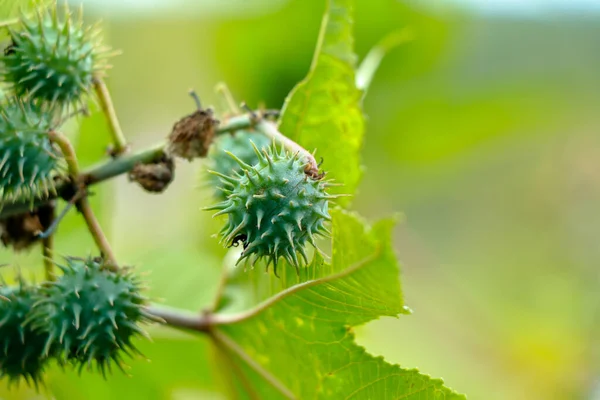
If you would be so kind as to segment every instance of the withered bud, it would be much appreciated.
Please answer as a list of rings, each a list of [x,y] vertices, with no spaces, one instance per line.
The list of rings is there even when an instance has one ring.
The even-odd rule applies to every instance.
[[[213,110],[209,108],[207,109],[200,109],[176,122],[169,137],[168,152],[172,155],[186,159],[190,161],[197,158],[206,156],[215,134],[219,121],[213,118]]]
[[[54,204],[48,204],[38,207],[32,211],[8,217],[4,219],[0,220],[0,239],[5,247],[11,247],[18,252],[29,248],[39,240],[38,235],[48,229],[52,224],[54,217]]]
[[[170,184],[174,178],[174,173],[175,165],[173,160],[170,156],[164,155],[162,159],[148,164],[138,164],[130,171],[128,176],[131,181],[135,181],[144,189],[149,192],[156,193],[162,193]]]

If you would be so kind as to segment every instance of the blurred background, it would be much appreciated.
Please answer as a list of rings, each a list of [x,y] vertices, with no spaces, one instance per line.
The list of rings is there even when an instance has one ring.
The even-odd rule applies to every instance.
[[[369,121],[364,152],[365,176],[353,206],[372,220],[400,210],[406,217],[395,233],[395,247],[403,265],[402,280],[406,303],[415,313],[398,319],[385,318],[358,329],[358,339],[369,351],[408,368],[416,367],[476,400],[600,399],[600,213],[600,135],[600,2],[593,0],[356,0],[356,49],[361,59],[381,37],[404,26],[413,30],[416,39],[388,54],[363,104]],[[83,0],[90,20],[103,17],[107,42],[124,53],[114,59],[108,82],[125,132],[137,150],[167,135],[175,121],[195,109],[187,90],[194,87],[204,102],[223,112],[223,102],[213,89],[218,82],[227,82],[237,100],[276,109],[309,68],[325,3],[317,0]],[[209,216],[198,210],[211,202],[210,191],[203,190],[201,165],[179,162],[176,181],[163,196],[150,196],[123,178],[96,188],[93,201],[119,257],[151,273],[148,277],[151,295],[173,305],[195,310],[207,304],[214,294],[223,252],[210,235],[217,231]],[[210,347],[203,339],[158,329],[151,331],[156,343],[139,345],[152,362],[131,361],[133,379],[118,373],[107,381],[85,372],[80,380],[76,374],[53,370],[47,386],[58,399],[223,399]],[[74,136],[83,163],[88,166],[102,159],[107,136],[101,114],[82,122],[79,135]],[[60,253],[84,255],[94,249],[75,214],[62,224],[57,246]],[[0,259],[39,272],[39,253],[14,255],[3,250]],[[35,398],[34,391],[9,392],[1,388],[0,398]]]

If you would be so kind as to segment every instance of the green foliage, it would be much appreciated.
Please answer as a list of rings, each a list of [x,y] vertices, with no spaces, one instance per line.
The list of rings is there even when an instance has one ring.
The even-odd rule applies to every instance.
[[[122,353],[137,352],[132,340],[134,336],[145,333],[137,324],[155,320],[143,309],[147,301],[140,293],[140,283],[135,275],[130,274],[111,272],[95,260],[67,259],[67,265],[61,267],[64,274],[55,282],[51,282],[41,289],[43,299],[37,303],[29,319],[35,329],[45,334],[47,338],[45,348],[46,354],[55,354],[60,358],[80,365],[80,369],[95,362],[103,375],[113,360],[119,368],[123,368]]]
[[[250,383],[258,398],[335,399],[339,398],[376,399],[404,398],[409,399],[458,399],[465,398],[444,387],[441,381],[432,379],[414,370],[405,370],[370,355],[354,341],[353,327],[383,316],[394,316],[405,311],[401,299],[397,262],[390,246],[393,221],[385,219],[369,229],[355,214],[342,211],[333,211],[333,256],[330,264],[317,263],[310,267],[320,270],[322,275],[292,286],[242,314],[243,318],[232,318],[230,323],[218,328],[217,335],[228,348],[223,355],[249,375]]]
[[[307,149],[317,149],[317,156],[323,157],[327,171],[333,179],[345,185],[337,193],[354,193],[362,175],[359,154],[362,144],[365,124],[361,106],[362,92],[357,89],[355,82],[355,70],[356,58],[353,48],[354,44],[352,31],[353,25],[353,2],[349,0],[334,0],[328,2],[327,16],[324,20],[321,34],[311,69],[306,79],[297,85],[286,100],[279,125],[281,132]]]
[[[54,190],[54,177],[62,172],[63,162],[60,152],[50,143],[47,133],[52,126],[52,113],[45,111],[30,102],[24,102],[15,98],[0,102],[0,206],[7,201],[13,201],[21,198],[30,199],[37,197],[47,197],[50,191]]]
[[[283,273],[280,284],[273,286],[273,278],[250,270],[245,279],[234,272],[222,291],[229,300],[219,304],[219,310],[239,310],[235,303],[256,304],[250,308],[224,317],[226,322],[213,332],[222,361],[231,371],[233,398],[288,398],[317,399],[344,398],[373,399],[403,398],[410,399],[465,399],[445,386],[442,381],[386,362],[369,354],[355,342],[353,328],[383,316],[395,316],[408,311],[403,305],[398,276],[400,271],[391,246],[392,220],[384,220],[370,227],[355,214],[337,209],[331,211],[333,222],[332,255],[331,262],[326,262],[317,252],[310,264],[294,275]],[[321,33],[321,46],[307,80],[296,87],[288,99],[280,127],[282,132],[308,148],[317,147],[319,152],[335,160],[330,167],[333,176],[346,182],[344,190],[354,190],[360,176],[358,153],[363,133],[363,120],[359,104],[359,93],[354,82],[351,25],[351,3],[332,0]],[[258,302],[240,296],[256,295],[257,291],[267,295]],[[243,292],[244,280],[250,280],[251,291]]]
[[[282,257],[297,268],[300,264],[296,253],[300,253],[306,264],[310,263],[305,250],[306,241],[310,243],[316,248],[315,235],[328,234],[323,222],[331,219],[328,212],[328,199],[336,197],[326,194],[327,182],[313,179],[305,174],[305,164],[297,154],[291,154],[283,148],[279,151],[274,147],[268,146],[261,151],[254,147],[258,163],[250,165],[229,153],[243,171],[233,176],[220,175],[227,199],[207,209],[219,210],[214,216],[228,214],[228,220],[220,233],[222,242],[232,246],[241,240],[244,249],[239,261],[253,258],[252,265],[260,258],[266,258],[273,263],[275,274],[279,258]]]
[[[242,173],[240,165],[230,156],[225,152],[230,152],[245,163],[249,165],[255,165],[260,161],[253,148],[251,141],[258,149],[262,149],[270,144],[270,140],[264,135],[250,131],[237,131],[233,133],[216,138],[210,148],[208,156],[210,162],[209,166],[211,170],[223,175],[231,176]],[[212,187],[218,187],[221,183],[221,179],[216,174],[209,174],[209,182]],[[215,198],[222,200],[226,200],[226,193],[218,188],[215,192]]]
[[[393,221],[385,219],[371,227],[355,214],[338,208],[332,210],[328,201],[339,196],[327,193],[329,181],[306,173],[303,157],[270,146],[247,154],[250,132],[238,132],[218,140],[213,161],[224,186],[216,215],[227,214],[227,221],[220,233],[222,241],[229,245],[243,242],[241,254],[230,253],[238,260],[268,268],[271,262],[283,270],[281,279],[240,268],[233,272],[226,266],[213,303],[201,316],[147,305],[138,280],[128,269],[111,270],[98,259],[67,258],[60,277],[43,284],[35,294],[40,297],[16,316],[24,322],[18,326],[44,339],[37,342],[37,363],[55,357],[61,364],[72,363],[80,368],[96,366],[103,374],[114,363],[123,369],[123,355],[138,351],[133,342],[136,337],[145,334],[138,325],[158,319],[152,315],[162,315],[171,326],[199,331],[211,341],[233,398],[300,399],[356,398],[361,399],[460,399],[464,397],[443,386],[443,382],[373,357],[355,342],[353,328],[383,316],[394,317],[406,312],[398,278],[399,270],[391,245]],[[356,88],[352,30],[352,1],[330,0],[314,63],[307,79],[295,88],[285,105],[280,125],[282,131],[307,149],[317,148],[327,161],[326,171],[346,185],[342,191],[354,193],[360,178],[359,150],[362,143],[364,120],[360,105],[362,92]],[[12,31],[14,46],[4,61],[13,62],[9,75],[19,96],[39,97],[46,102],[73,103],[87,90],[96,71],[93,44],[68,21],[60,24],[55,17],[41,16],[37,24],[24,22],[25,36]],[[178,121],[167,145],[151,150],[152,158],[173,151],[173,143],[186,150],[190,138],[201,139],[194,158],[205,155],[213,136],[228,130],[218,131],[211,112],[202,111],[198,102],[198,111]],[[153,388],[155,373],[145,373],[151,383],[138,390],[118,385],[119,389],[78,395],[86,398],[129,397],[133,394],[163,398],[175,395]],[[139,163],[145,152],[136,155],[120,154],[98,168],[114,177]],[[96,242],[107,241],[82,201],[77,204],[87,220]],[[236,313],[230,312],[253,284],[262,301],[246,300]],[[78,175],[71,167],[72,179],[85,189],[95,174]],[[75,41],[80,50],[77,60],[71,59],[73,49],[56,50],[63,42]],[[184,361],[196,347],[188,343],[184,346],[165,346],[184,353]],[[77,388],[65,394],[63,385],[54,385],[56,398],[73,396]],[[307,242],[316,247],[319,239],[326,251],[305,252]],[[170,363],[157,366],[181,372],[183,366]],[[262,125],[252,115],[247,126],[260,130]],[[227,153],[237,165],[228,165],[218,158]],[[100,243],[101,252],[113,259],[109,245]],[[39,377],[30,371],[16,371],[15,376]],[[208,135],[198,135],[198,126],[206,126]],[[332,220],[332,242],[325,223]],[[47,58],[42,67],[37,57]],[[56,45],[49,52],[49,42]]]
[[[44,349],[46,336],[35,331],[29,326],[25,322],[31,308],[41,298],[36,287],[27,285],[23,281],[17,286],[0,286],[0,378],[6,378],[11,382],[18,382],[22,379],[37,386],[42,379],[42,375],[47,359],[44,354]]]
[[[82,96],[88,92],[92,86],[94,75],[102,73],[105,68],[105,57],[95,38],[98,32],[83,26],[82,16],[75,22],[71,20],[70,11],[66,8],[64,19],[59,18],[55,5],[44,10],[39,9],[36,18],[22,17],[19,29],[10,28],[12,45],[3,57],[5,81],[12,83],[15,92],[20,96],[27,96],[55,104],[69,105],[76,102],[82,103]]]

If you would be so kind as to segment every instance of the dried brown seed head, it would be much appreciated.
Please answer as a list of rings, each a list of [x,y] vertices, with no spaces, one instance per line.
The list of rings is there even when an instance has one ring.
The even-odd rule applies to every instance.
[[[173,159],[166,154],[162,159],[156,162],[148,164],[137,164],[129,173],[129,179],[136,182],[148,192],[157,193],[163,192],[171,183],[174,177],[174,171],[175,167]]]
[[[5,247],[11,247],[16,251],[26,250],[39,240],[38,235],[48,229],[52,223],[54,218],[54,204],[48,204],[35,209],[31,211],[16,215],[11,216],[4,219],[0,220],[0,239]]]
[[[210,109],[199,109],[193,113],[184,117],[175,124],[169,138],[168,152],[172,155],[186,159],[190,161],[195,158],[205,157],[214,137],[216,128],[220,122],[213,118],[213,111]]]

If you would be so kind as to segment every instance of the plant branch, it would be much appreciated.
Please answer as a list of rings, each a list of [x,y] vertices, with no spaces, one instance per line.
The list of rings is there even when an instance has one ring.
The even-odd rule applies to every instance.
[[[255,128],[259,121],[252,115],[250,114],[243,114],[245,115],[240,115],[229,118],[226,123],[218,128],[215,135],[220,135],[234,132],[239,130],[250,129]]]
[[[87,196],[85,196],[77,202],[78,209],[81,213],[87,225],[89,231],[93,238],[96,245],[102,254],[104,261],[106,261],[103,266],[113,271],[118,271],[118,264],[116,258],[108,241],[102,230],[102,229],[92,209]]]
[[[160,143],[149,148],[132,154],[123,155],[109,161],[93,167],[88,170],[81,173],[81,181],[87,186],[101,182],[118,176],[126,173],[133,169],[136,164],[145,164],[162,159],[165,153],[165,143]]]
[[[61,133],[57,131],[51,130],[48,134],[50,140],[57,145],[60,149],[67,163],[69,174],[74,181],[79,174],[79,167],[77,159],[76,153],[71,143],[66,136]]]
[[[400,45],[410,41],[415,37],[413,31],[408,28],[405,28],[398,31],[393,32],[385,37],[371,49],[360,65],[356,72],[356,87],[361,90],[367,91],[378,68],[381,62],[387,53],[394,48]]]
[[[256,126],[256,130],[275,141],[294,154],[298,153],[302,155],[307,163],[305,170],[306,174],[314,178],[319,178],[319,167],[313,155],[307,150],[281,133],[274,122],[262,119]]]
[[[124,153],[127,149],[127,142],[120,126],[120,124],[114,108],[110,94],[103,80],[99,77],[94,77],[93,79],[94,89],[100,102],[101,108],[107,119],[113,143],[113,146],[111,150],[111,155],[116,156]]]
[[[164,320],[170,326],[184,330],[189,330],[199,332],[207,333],[212,325],[212,319],[209,313],[200,314],[161,305],[151,305],[146,309],[149,313]]]
[[[42,251],[44,267],[46,280],[53,281],[55,277],[54,274],[53,249],[54,249],[54,235],[50,234],[42,239]],[[51,220],[55,220],[55,211],[53,206],[51,213]]]
[[[223,82],[217,84],[215,89],[217,93],[221,94],[225,101],[229,109],[229,111],[235,114],[239,114],[240,110],[231,93],[227,85]]]
[[[58,145],[67,162],[70,178],[72,182],[77,186],[79,192],[84,192],[84,195],[76,201],[76,206],[83,216],[89,231],[93,238],[98,248],[107,262],[106,267],[112,270],[118,270],[118,265],[111,247],[102,230],[100,225],[95,216],[88,200],[85,186],[81,183],[79,173],[79,166],[77,160],[76,154],[72,145],[68,139],[62,133],[55,131],[50,131],[49,136],[50,140]]]
[[[73,174],[73,171],[79,171],[74,157],[75,153],[71,145],[65,137],[54,131],[50,133],[55,141],[61,148],[69,166],[70,174],[75,177],[77,181],[63,181],[57,184],[56,193],[44,199],[37,199],[33,205],[37,207],[47,203],[58,197],[62,197],[68,200],[79,187],[73,188],[74,183],[87,187],[127,173],[138,163],[145,164],[162,158],[165,153],[165,143],[159,143],[147,149],[141,150],[133,154],[125,154],[90,168],[77,174]],[[262,117],[258,117],[251,114],[246,114],[229,118],[227,122],[218,128],[216,134],[221,135],[245,129],[255,129],[283,144],[289,151],[302,153],[308,158],[310,167],[314,170],[318,167],[314,158],[311,154],[296,143],[286,137],[278,131],[273,122],[263,120]],[[0,213],[0,218],[17,215],[27,211],[31,208],[31,200],[9,204],[5,204]]]

